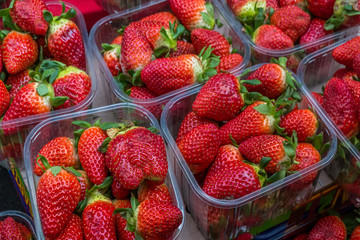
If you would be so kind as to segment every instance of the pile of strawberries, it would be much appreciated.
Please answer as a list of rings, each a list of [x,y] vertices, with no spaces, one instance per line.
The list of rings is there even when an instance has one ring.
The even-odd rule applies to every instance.
[[[197,82],[203,82],[218,72],[229,70],[240,64],[243,60],[242,56],[231,49],[231,45],[223,35],[213,30],[216,23],[221,28],[221,23],[214,19],[214,13],[213,6],[203,0],[168,0],[173,14],[169,12],[160,12],[131,23],[120,31],[122,35],[117,37],[109,44],[103,44],[104,51],[103,56],[105,62],[120,88],[132,97],[139,99],[151,99]],[[148,109],[156,115],[156,110]]]
[[[205,193],[217,199],[237,199],[276,181],[319,162],[323,153],[327,150],[329,144],[323,144],[323,132],[317,135],[319,122],[314,112],[309,109],[298,109],[297,103],[301,101],[301,97],[296,88],[296,81],[286,69],[286,57],[278,60],[273,59],[272,63],[262,65],[248,76],[246,80],[240,80],[228,73],[219,73],[208,80],[199,92],[192,106],[192,112],[188,113],[183,120],[178,133],[176,141],[178,147],[194,176]],[[318,174],[315,172],[288,186],[292,191],[299,191],[312,184]],[[241,77],[248,74],[247,70]]]
[[[132,122],[120,123],[101,122],[97,120],[93,125],[84,121],[76,121],[72,123],[81,127],[74,132],[74,139],[67,137],[58,137],[52,140],[42,147],[35,160],[34,173],[40,177],[36,191],[37,204],[41,220],[43,232],[46,239],[88,239],[170,239],[183,220],[182,212],[174,204],[167,186],[164,182],[167,175],[168,167],[165,145],[162,137],[156,134],[157,129],[135,126]]]
[[[18,0],[12,2],[8,9],[2,9],[0,14],[3,18],[3,25],[6,30],[2,30],[0,34],[1,49],[0,54],[0,114],[3,123],[22,117],[26,117],[49,112],[53,110],[67,108],[79,103],[86,98],[91,89],[91,81],[89,77],[84,71],[86,66],[84,45],[82,35],[76,24],[70,19],[76,16],[76,12],[73,8],[65,12],[65,7],[63,3],[63,13],[59,16],[52,16],[43,0]],[[7,125],[3,130],[6,135],[15,134],[18,130],[15,125]]]
[[[33,239],[33,236],[31,231],[24,225],[20,223],[15,221],[13,217],[8,217],[2,221],[0,221],[0,239],[5,240],[11,240],[15,239],[20,240],[29,240]]]

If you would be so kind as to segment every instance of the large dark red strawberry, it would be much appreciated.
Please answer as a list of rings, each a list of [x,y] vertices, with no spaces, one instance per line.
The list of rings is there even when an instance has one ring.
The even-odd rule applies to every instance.
[[[313,42],[329,34],[333,33],[333,30],[325,30],[324,26],[325,24],[325,20],[324,20],[316,18],[311,20],[310,25],[307,31],[304,35],[301,36],[299,43],[302,45],[308,44]],[[321,48],[330,44],[328,41],[326,44],[321,44],[320,46],[316,46],[309,48],[306,49],[306,52],[309,53],[319,50]]]
[[[152,99],[158,96],[152,92],[145,86],[134,86],[125,92],[129,93],[129,96],[136,99],[146,100],[148,99]],[[162,109],[160,105],[154,105],[152,106],[146,105],[143,106],[148,110],[158,119],[160,119]]]
[[[355,56],[358,52],[358,50],[360,47],[360,36],[354,38],[335,48],[332,53],[332,57],[338,62],[350,68],[354,67],[353,66],[353,61],[355,57]]]
[[[332,15],[334,12],[334,6],[335,0],[307,0],[308,8],[313,15],[322,19],[329,19]]]
[[[256,29],[253,35],[252,39],[254,43],[265,48],[272,49],[285,49],[292,48],[294,45],[292,39],[283,32],[282,30],[275,26],[271,25],[262,25]]]
[[[74,214],[73,214],[70,220],[63,231],[60,234],[56,239],[57,240],[63,240],[67,239],[76,240],[82,240],[84,239],[84,235],[82,225],[82,219],[78,216]]]
[[[306,239],[311,240],[328,239],[345,240],[347,235],[346,228],[346,227],[340,218],[336,216],[327,216],[317,221],[315,225],[309,233],[308,238]]]
[[[197,54],[199,54],[204,48],[205,47],[210,47],[213,49],[212,53],[220,57],[226,56],[230,54],[230,45],[226,38],[218,32],[216,31],[204,29],[196,29],[191,32],[191,41],[194,47]]]
[[[12,217],[7,217],[3,222],[2,220],[0,231],[0,235],[1,239],[7,240],[8,239],[21,240],[25,240],[25,238],[23,235],[21,230],[15,221]]]

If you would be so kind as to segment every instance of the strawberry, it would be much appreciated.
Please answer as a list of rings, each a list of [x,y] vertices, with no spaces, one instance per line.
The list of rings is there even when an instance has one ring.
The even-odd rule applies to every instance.
[[[2,54],[3,56],[1,46],[2,45],[0,40],[0,73],[2,73],[3,67],[3,62],[2,57],[3,59]]]
[[[164,25],[170,23],[168,22],[175,23],[176,20],[178,23],[178,20],[175,15],[174,15],[170,12],[160,12],[153,14],[143,18],[140,20],[138,21],[155,21],[162,22]]]
[[[59,167],[50,167],[41,177],[38,183],[36,194],[37,202],[42,224],[42,227],[45,237],[54,238],[58,236],[66,227],[66,226],[73,216],[72,214],[79,202],[81,193],[81,189],[79,181],[74,175]]]
[[[116,230],[118,239],[125,240],[131,240],[135,239],[135,235],[134,233],[127,230],[126,231],[127,220],[120,215],[122,214],[117,214],[116,217]],[[114,206],[116,209],[121,208],[131,208],[131,205],[130,200],[126,199],[122,200],[116,200],[113,202]]]
[[[271,24],[276,26],[292,39],[293,42],[296,42],[300,37],[306,33],[309,27],[310,23],[310,15],[302,10],[302,9],[294,5],[282,7],[275,11],[270,20]]]
[[[287,57],[286,68],[287,68],[292,71],[296,74],[297,70],[298,67],[302,59],[302,57],[295,53],[296,54],[292,54],[288,56]]]
[[[67,137],[58,137],[48,142],[48,143],[43,146],[37,155],[35,159],[34,170],[34,174],[38,176],[43,175],[44,171],[44,167],[40,160],[41,156],[45,157],[50,165],[51,166],[55,166],[72,167],[76,168],[79,166],[79,162],[73,140]]]
[[[243,60],[243,58],[240,54],[234,53],[220,58],[220,62],[216,69],[218,73],[224,71],[228,71],[234,68],[240,64]]]
[[[22,234],[21,230],[18,226],[14,219],[11,217],[7,217],[3,222],[1,227],[1,231],[0,236],[1,234],[1,239],[8,239],[21,240],[25,240],[24,236]]]
[[[306,139],[311,137],[315,135],[317,131],[318,127],[318,121],[315,114],[311,111],[307,109],[303,109],[299,110],[295,110],[289,113],[280,120],[279,127],[284,128],[284,132],[290,137],[293,133],[294,130],[297,133],[298,141],[303,143]]]
[[[230,45],[226,38],[218,32],[216,31],[204,29],[196,29],[191,32],[191,41],[195,49],[195,51],[198,55],[204,48],[210,47],[213,49],[212,53],[217,56],[221,57],[229,55],[231,46]]]
[[[140,203],[148,199],[155,200],[159,200],[159,201],[172,203],[172,201],[169,190],[165,183],[164,183],[160,185],[152,185],[145,182],[140,185],[138,189],[138,200]]]
[[[357,75],[355,71],[354,71],[350,68],[341,68],[337,70],[333,75],[334,78],[342,78],[342,79],[346,78],[353,79],[353,77],[357,77]]]
[[[116,199],[124,199],[129,196],[130,192],[130,190],[124,188],[119,181],[115,178],[114,178],[111,186],[111,190],[113,195]]]
[[[266,0],[266,7],[267,9],[271,8],[276,11],[278,8],[279,10],[279,1],[277,0]]]
[[[18,227],[21,231],[23,236],[24,236],[24,239],[28,240],[32,240],[32,233],[29,229],[29,228],[24,225],[20,223],[16,222],[16,223]],[[1,237],[1,232],[0,235]]]
[[[351,90],[343,79],[335,78],[331,78],[325,87],[324,94],[324,101],[323,106],[325,110],[329,115],[340,130],[348,137],[354,136],[358,133],[359,129],[359,122],[357,116],[356,106],[354,101],[354,97]]]
[[[163,139],[149,130],[143,127],[133,127],[119,133],[109,142],[106,153],[106,164],[113,175],[120,183],[123,187],[130,190],[135,189],[145,180],[148,180],[154,183],[160,184],[164,182],[167,174],[168,165],[167,160],[165,146]]]
[[[181,139],[190,131],[198,126],[210,123],[216,124],[216,122],[212,120],[200,117],[194,112],[189,112],[185,117],[182,122],[176,139],[176,143],[180,142]]]
[[[319,93],[313,92],[312,93],[313,97],[321,104],[319,105],[323,105],[324,99],[323,95]]]
[[[178,147],[189,167],[194,174],[200,173],[210,166],[214,159],[218,151],[220,145],[219,132],[217,126],[214,124],[210,123],[208,124],[201,125],[189,131],[177,144]]]
[[[304,10],[308,9],[307,8],[306,1],[302,0],[279,0],[279,3],[280,7],[288,6],[293,5],[295,5],[299,7]]]
[[[48,11],[44,12],[45,21],[49,22],[49,29],[47,34],[47,38],[48,48],[51,54],[55,59],[64,63],[69,66],[73,66],[83,70],[85,70],[86,66],[85,55],[85,50],[82,35],[79,29],[75,23],[69,19],[75,17],[76,13],[76,9],[69,9],[67,13],[63,12],[60,16],[53,18],[52,14]],[[63,10],[65,10],[65,6],[63,3]]]
[[[308,234],[301,234],[297,236],[293,239],[296,240],[307,240],[308,238]]]
[[[353,66],[352,66],[354,70],[355,71],[357,76],[360,76],[360,53],[358,52],[355,56],[353,60]]]
[[[350,240],[359,240],[360,238],[360,226],[357,226],[353,231],[351,235]]]
[[[113,40],[111,43],[112,46],[112,44],[121,45],[123,36],[121,35],[119,36],[118,36],[114,39]]]
[[[308,167],[320,161],[321,160],[321,156],[319,152],[314,148],[312,144],[308,143],[299,143],[296,149],[296,153],[295,162],[298,162],[298,164],[293,164],[289,169],[289,171],[293,172],[295,171],[299,171]],[[301,190],[303,189],[313,182],[317,176],[317,172],[315,172],[305,177],[300,179],[294,183],[289,185],[289,188],[293,190]]]
[[[291,48],[294,46],[291,38],[285,34],[282,30],[275,26],[269,25],[261,25],[261,26],[257,28],[253,34],[253,35],[252,39],[254,43],[260,46],[270,49],[286,49]]]
[[[328,31],[330,29],[345,28],[355,26],[359,24],[360,22],[360,18],[359,13],[360,15],[359,6],[359,1],[357,0],[335,0],[334,6],[333,8],[334,12],[332,16],[327,21],[325,27]]]
[[[85,199],[86,195],[86,191],[91,189],[92,185],[92,184],[87,175],[85,171],[79,170],[78,171],[81,175],[81,177],[78,177],[79,183],[80,183],[81,191],[80,201],[83,201]]]
[[[354,102],[357,109],[359,109],[360,103],[360,83],[356,73],[355,74],[352,70],[351,72],[348,72],[343,78],[344,81],[350,89],[353,95],[355,102]]]
[[[54,90],[55,96],[65,96],[69,99],[63,104],[57,107],[53,107],[56,109],[61,109],[70,107],[78,104],[82,102],[89,94],[91,90],[91,82],[90,78],[87,73],[73,66],[69,66],[60,72],[58,76],[53,83]]]
[[[205,0],[170,0],[169,2],[172,11],[175,15],[185,27],[187,30],[192,31],[198,28],[213,29],[215,24],[214,13],[211,3],[206,3]]]
[[[30,35],[26,33],[21,33],[16,31],[12,31],[7,34],[2,43],[2,52],[3,62],[8,73],[11,74],[15,74],[27,69],[35,63],[38,57],[38,47],[36,42]]]
[[[33,80],[29,74],[30,71],[28,70],[29,69],[25,70],[16,74],[10,74],[7,79],[6,82],[6,84],[11,86],[11,89],[9,93],[11,98],[14,98],[20,89],[22,87],[26,84]]]
[[[89,198],[86,206],[82,214],[82,226],[84,231],[85,239],[89,240],[96,239],[101,239],[116,240],[116,219],[113,214],[115,209],[110,199],[99,193],[95,191]]]
[[[297,144],[296,140],[294,143],[286,141],[285,139],[277,135],[258,135],[250,138],[241,143],[239,146],[240,153],[248,160],[258,165],[265,156],[271,158],[269,163],[265,169],[268,174],[273,174],[281,170],[286,169],[292,164],[295,156],[295,149]]]
[[[246,23],[251,23],[258,14],[259,13],[259,9],[261,9],[265,10],[267,4],[266,0],[262,0],[258,1],[259,0],[227,0],[227,3],[229,7],[239,20]]]
[[[323,19],[327,19],[331,17],[334,11],[333,9],[335,1],[336,0],[308,0],[307,2],[309,11],[314,15],[319,18]]]
[[[328,239],[345,240],[347,235],[346,230],[346,228],[344,224],[340,218],[336,216],[327,216],[317,221],[315,225],[309,233],[308,238],[308,240]]]
[[[72,216],[65,228],[56,239],[57,240],[69,239],[76,240],[82,240],[84,239],[84,235],[82,227],[82,219],[78,216],[74,214],[72,214]]]
[[[103,58],[112,75],[115,76],[117,76],[122,70],[121,71],[120,59],[121,49],[121,45],[113,44],[102,44],[102,46],[104,50]]]
[[[325,20],[320,19],[316,18],[311,20],[309,27],[307,31],[300,39],[299,43],[302,45],[308,44],[317,40],[325,36],[334,32],[335,31],[331,30],[328,31],[324,29],[325,21]],[[324,47],[330,44],[328,43],[318,46],[305,49],[308,54],[318,50],[323,47]]]
[[[183,55],[173,58],[163,58],[154,60],[143,68],[141,72],[141,79],[149,89],[151,91],[158,95],[161,95],[172,91],[192,84],[196,82],[202,82],[206,80],[210,77],[216,74],[216,70],[214,69],[219,63],[219,59],[215,57],[210,57],[211,48],[208,48],[207,50],[200,54],[200,57],[191,54],[187,55]]]
[[[128,93],[130,92],[129,96],[136,99],[140,99],[144,100],[147,99],[151,99],[157,97],[157,96],[146,87],[144,85],[143,87],[133,86],[126,92]],[[158,119],[160,119],[161,114],[162,110],[160,106],[149,106],[145,105],[144,107],[148,110]]]
[[[10,100],[11,98],[9,93],[4,82],[0,80],[0,116],[3,115],[8,108],[10,104]]]
[[[191,54],[195,54],[195,49],[193,45],[193,44],[183,41],[178,41],[177,44],[176,51],[174,51],[170,52],[169,57],[177,57],[183,55]]]
[[[90,180],[93,184],[99,185],[105,180],[108,175],[108,170],[105,163],[105,154],[97,150],[102,144],[107,137],[106,132],[100,128],[98,123],[95,123],[93,127],[89,122],[81,121],[76,121],[72,123],[86,129],[80,129],[75,132],[76,143],[78,148],[78,154],[81,164],[84,169]]]
[[[353,64],[353,61],[360,47],[360,36],[354,38],[335,48],[332,53],[332,57],[338,62],[341,64],[345,65],[347,67],[352,68]]]

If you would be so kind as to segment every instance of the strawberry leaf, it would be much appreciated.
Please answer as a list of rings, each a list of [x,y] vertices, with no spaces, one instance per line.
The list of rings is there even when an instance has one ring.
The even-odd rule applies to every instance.
[[[200,12],[201,15],[205,23],[206,23],[211,27],[206,27],[211,30],[213,29],[215,24],[214,13],[213,7],[211,3],[206,3],[205,5],[206,9],[206,12]]]
[[[260,160],[260,164],[259,165],[261,169],[265,169],[266,167],[272,159],[271,157],[264,157]]]
[[[66,171],[67,170],[77,177],[82,177],[82,174],[76,170],[72,167],[66,167]]]
[[[186,30],[184,26],[179,23],[178,24],[176,28],[176,31],[172,33],[173,35],[173,39],[177,39],[182,35],[184,34],[185,30]],[[173,26],[175,26],[176,22],[173,23],[175,24],[169,23]]]
[[[41,96],[45,96],[50,93],[49,92],[48,88],[44,83],[40,83],[37,87],[37,89],[36,90],[40,97]]]
[[[136,231],[134,231],[135,239],[136,240],[143,240],[143,239],[140,234]]]
[[[108,136],[103,142],[99,148],[98,147],[98,151],[102,153],[106,153],[107,151],[108,145],[111,140],[110,136],[109,138]]]
[[[261,83],[261,81],[257,79],[253,79],[251,80],[243,80],[239,81],[243,84],[246,83],[244,84],[255,85],[260,85]]]
[[[223,23],[218,19],[215,19],[215,23],[216,25],[219,29],[223,27]]]
[[[131,207],[133,211],[134,213],[139,205],[139,202],[138,201],[132,193],[130,201],[131,203]]]
[[[112,44],[103,43],[101,46],[102,46],[104,52],[105,51],[109,51],[115,48],[114,47]]]
[[[6,77],[6,73],[5,72],[1,72],[0,75],[0,77],[1,81],[5,81]],[[9,90],[8,89],[8,91],[9,91]]]
[[[230,133],[229,137],[231,141],[231,142],[234,146],[238,148],[239,146],[236,141],[232,136]]]
[[[271,110],[267,104],[261,104],[253,108],[256,110],[260,113],[265,115],[269,115],[272,114],[272,108]]]
[[[80,127],[83,128],[87,129],[88,128],[92,127],[92,124],[88,123],[90,122],[84,121],[73,121],[72,124]]]
[[[43,16],[46,22],[48,22],[48,23],[52,22],[53,18],[53,17],[52,13],[46,10],[43,11]]]
[[[121,123],[108,122],[104,122],[100,124],[99,127],[103,130],[107,130],[113,128],[124,128],[125,126],[125,124]]]
[[[156,128],[152,126],[152,127],[147,128],[147,130],[148,130],[155,134],[159,134],[160,133],[159,129]]]
[[[65,103],[69,98],[70,97],[65,96],[67,97],[63,96],[59,96],[57,97],[52,97],[50,98],[50,102],[52,106],[53,107],[55,108]]]
[[[50,170],[51,172],[54,176],[55,177],[61,172],[62,168],[59,166],[53,166],[55,167],[51,167]]]

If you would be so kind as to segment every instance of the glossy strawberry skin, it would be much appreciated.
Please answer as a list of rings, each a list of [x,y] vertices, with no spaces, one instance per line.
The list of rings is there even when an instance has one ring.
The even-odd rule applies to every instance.
[[[227,71],[232,69],[236,67],[243,61],[243,57],[239,54],[235,53],[234,54],[230,54],[221,58],[220,60],[220,64],[216,68],[218,72],[219,73],[223,71]]]
[[[308,240],[333,239],[346,239],[346,228],[344,224],[340,218],[336,216],[327,216],[317,221],[315,225],[310,232],[308,236]]]
[[[135,234],[132,232],[126,230],[127,220],[124,218],[119,214],[117,214],[116,217],[116,227],[117,237],[122,240],[134,240],[135,238]],[[131,208],[131,205],[130,200],[126,199],[122,200],[114,200],[113,204],[114,204],[115,209],[122,208]]]
[[[85,55],[85,50],[82,35],[79,29],[75,23],[69,20],[63,18],[57,21],[50,22],[47,41],[48,43],[48,48],[50,52],[55,59],[64,63],[69,66],[73,66],[85,71],[86,66]]]
[[[291,5],[295,5],[299,7],[304,10],[308,7],[306,7],[306,2],[303,0],[280,0],[279,3],[280,7],[289,6]]]
[[[8,239],[21,240],[25,240],[24,236],[22,234],[21,230],[18,226],[14,219],[11,217],[7,217],[2,223],[1,227],[0,232],[1,239]]]
[[[6,81],[7,86],[8,85],[11,85],[11,89],[9,93],[11,98],[15,97],[15,96],[22,86],[23,86],[31,81],[32,79],[29,74],[29,69],[25,70],[16,74],[9,75]]]
[[[98,127],[90,127],[83,132],[79,140],[78,145],[78,154],[81,164],[88,176],[90,180],[93,184],[100,185],[105,179],[108,175],[108,170],[106,166],[105,159],[105,154],[98,151],[98,149],[107,137],[106,133]]]
[[[26,226],[22,224],[17,222],[16,224],[18,225],[18,229],[19,227],[20,229],[22,233],[22,234],[26,240],[32,240],[32,233],[27,226]],[[1,224],[0,226],[1,228]],[[0,235],[1,237],[1,233]]]
[[[114,40],[113,38],[113,41],[110,43],[113,44],[121,45],[123,37],[122,35],[121,36],[117,36]]]
[[[360,238],[360,226],[357,226],[353,231],[351,235],[350,240],[359,240]]]
[[[130,190],[124,188],[119,181],[115,178],[114,178],[111,186],[111,190],[113,195],[116,199],[124,199],[129,196],[130,192]]]
[[[243,0],[227,0],[227,3],[229,7],[236,16],[237,18],[241,20],[252,19],[256,16],[256,8],[261,8],[265,9],[265,7],[268,7],[267,1],[244,0]]]
[[[196,29],[191,32],[191,41],[194,47],[197,54],[199,54],[203,49],[205,46],[206,48],[210,47],[214,50],[211,52],[215,55],[222,57],[230,54],[230,45],[226,38],[218,32],[216,31],[204,29]]]
[[[141,99],[143,100],[148,99],[152,99],[158,96],[152,92],[145,86],[142,87],[134,86],[130,88],[130,94],[129,96],[136,99]],[[145,105],[143,106],[148,110],[158,119],[160,119],[161,114],[162,110],[160,105],[151,106]]]
[[[170,193],[165,183],[164,183],[160,185],[153,185],[145,182],[139,186],[138,191],[138,200],[140,203],[146,200],[147,199],[157,200],[159,201],[172,203],[172,201]]]
[[[8,108],[10,104],[10,100],[11,98],[9,93],[7,89],[6,88],[5,84],[0,79],[0,116],[4,114],[4,113]]]
[[[92,184],[87,175],[85,171],[80,170],[76,170],[82,175],[81,177],[77,177],[79,181],[81,189],[81,192],[80,201],[84,200],[86,196],[86,191],[91,189],[92,185]]]
[[[181,139],[177,145],[184,158],[194,175],[205,170],[214,160],[220,145],[219,133],[216,125],[211,123],[198,126],[190,131]]]
[[[164,24],[168,24],[169,22],[173,23],[178,20],[175,15],[169,12],[159,12],[154,14],[153,14],[141,19],[140,21],[155,21],[162,22]]]
[[[39,158],[39,153],[46,158],[50,166],[57,166],[72,167],[76,168],[79,164],[75,147],[74,148],[73,140],[67,137],[58,137],[53,139],[43,146],[39,152],[35,159],[34,170],[34,175],[40,176],[44,173],[42,169],[46,170]]]
[[[75,176],[62,169],[55,177],[49,168],[40,179],[37,188],[36,193],[38,208],[41,219],[43,232],[46,237],[55,237],[66,227],[67,223],[71,220],[72,214],[79,202],[81,191],[80,184]]]
[[[196,98],[192,106],[193,110],[198,116],[211,119],[218,121],[227,121],[232,119],[240,112],[244,105],[244,101],[240,92],[240,84],[238,80],[234,75],[227,73],[219,73],[209,79],[201,89]]]
[[[63,240],[67,239],[76,240],[82,240],[84,239],[84,235],[82,227],[82,219],[78,216],[74,214],[73,214],[70,220],[65,228],[56,239],[57,240]]]
[[[37,35],[45,35],[48,29],[48,22],[46,22],[43,16],[43,10],[47,10],[45,2],[42,0],[19,0],[14,3],[13,7],[10,11],[10,15],[13,21],[23,30],[27,32],[30,32]]]
[[[2,43],[2,54],[3,62],[8,73],[11,74],[15,74],[27,69],[35,63],[38,57],[38,48],[37,44],[33,38],[29,34],[17,32],[16,31],[12,31],[7,34]]]
[[[252,39],[254,43],[265,48],[277,50],[275,49],[286,49],[291,48],[294,46],[291,38],[285,34],[282,30],[275,26],[269,25],[262,25],[254,32],[253,37]]]
[[[279,9],[280,5],[279,7],[279,1],[277,0],[266,0],[266,9],[267,9],[271,8],[275,10],[275,11]]]
[[[323,105],[324,99],[323,95],[319,93],[313,92],[312,93],[313,97],[321,104],[319,105]]]
[[[324,29],[325,21],[325,20],[320,19],[316,18],[311,20],[309,27],[306,33],[302,35],[299,42],[301,46],[302,45],[308,44],[317,40],[329,34],[333,33],[333,29],[328,31]],[[318,50],[323,47],[327,45],[329,45],[329,43],[325,44],[320,45],[322,46],[311,47],[313,48],[307,48],[306,51],[308,54]]]
[[[177,57],[182,55],[191,54],[195,54],[195,49],[193,45],[193,44],[183,41],[178,41],[177,44],[176,51],[171,52],[169,55],[169,57]]]
[[[287,6],[280,8],[276,11],[274,13],[271,17],[271,24],[276,26],[279,28],[295,42],[303,35],[305,34],[309,27],[310,23],[310,15],[302,10],[302,9],[294,5],[290,5],[292,6]]]
[[[354,58],[353,63],[353,68],[357,75],[358,76],[360,76],[360,54],[358,53],[357,53]]]
[[[350,68],[352,68],[353,64],[353,61],[357,52],[360,47],[360,36],[354,38],[339,46],[334,49],[332,53],[333,58],[338,62]]]
[[[121,71],[120,57],[121,49],[120,47],[116,47],[111,50],[107,51],[104,52],[103,58],[112,75],[115,76],[117,76],[122,70]]]
[[[322,19],[327,19],[331,17],[334,11],[333,9],[335,1],[336,0],[309,0],[308,2],[307,0],[308,6],[308,8],[313,15]]]

